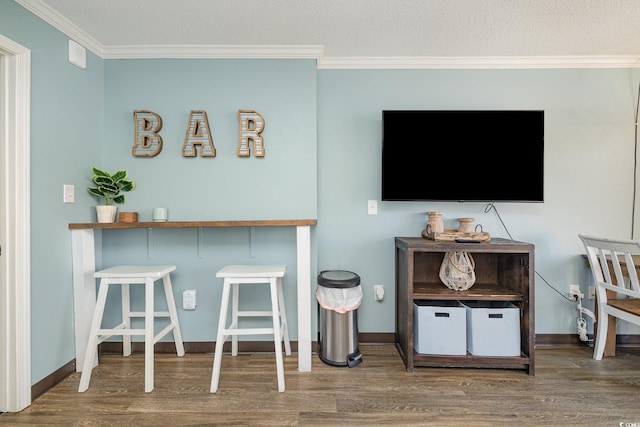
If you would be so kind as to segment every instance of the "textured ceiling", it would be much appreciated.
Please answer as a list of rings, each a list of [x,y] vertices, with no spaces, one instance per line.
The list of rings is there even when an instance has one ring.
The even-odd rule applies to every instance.
[[[640,57],[640,0],[16,0],[21,4],[38,4],[47,6],[64,17],[104,48],[128,46],[180,45],[318,46],[324,48],[324,57],[511,57],[619,55]]]

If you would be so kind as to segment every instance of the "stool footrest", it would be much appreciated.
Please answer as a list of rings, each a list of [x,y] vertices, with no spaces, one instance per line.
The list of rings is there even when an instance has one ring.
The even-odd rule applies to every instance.
[[[237,314],[238,317],[269,317],[273,316],[272,311],[238,311]]]
[[[99,334],[99,343],[113,336],[128,336],[145,335],[146,333],[145,329],[129,329],[124,327],[124,325],[119,325],[120,327],[113,328],[109,329],[100,329],[96,332]],[[161,331],[154,336],[154,345],[160,339],[162,338],[177,327],[173,322]]]
[[[131,312],[129,313],[129,317],[145,318],[145,312],[141,312],[137,311],[139,312]],[[170,317],[170,313],[167,311],[162,311],[160,312],[154,312],[153,315],[155,317]]]
[[[100,329],[96,332],[102,337],[104,335],[105,339],[113,336],[124,336],[141,335],[145,335],[145,329],[135,329],[119,328],[117,329]]]
[[[244,329],[225,329],[223,334],[227,336],[238,335],[242,335],[265,334],[274,334],[274,328],[246,328]]]

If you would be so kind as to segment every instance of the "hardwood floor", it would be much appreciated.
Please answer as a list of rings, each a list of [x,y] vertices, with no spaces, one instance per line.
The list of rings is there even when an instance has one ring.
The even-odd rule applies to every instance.
[[[0,414],[0,426],[112,426],[299,425],[303,426],[376,425],[403,426],[640,426],[640,348],[618,348],[617,356],[599,361],[592,360],[592,349],[587,347],[536,348],[536,376],[518,370],[442,368],[417,368],[413,374],[408,374],[394,345],[360,345],[365,361],[355,369],[332,367],[321,362],[314,353],[312,373],[299,373],[295,356],[285,357],[286,392],[278,393],[273,354],[269,353],[224,355],[218,394],[209,394],[212,354],[187,354],[183,359],[170,354],[155,354],[155,388],[152,393],[144,394],[143,354],[137,353],[127,358],[116,355],[101,355],[100,365],[94,369],[89,389],[84,393],[77,393],[80,375],[74,373],[37,399],[24,412]]]

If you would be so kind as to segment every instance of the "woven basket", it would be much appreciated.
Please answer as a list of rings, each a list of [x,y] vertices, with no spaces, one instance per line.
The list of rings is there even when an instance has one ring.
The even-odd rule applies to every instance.
[[[460,251],[454,251],[450,252],[446,252],[440,269],[439,276],[441,280],[449,289],[457,291],[465,291],[471,288],[475,282],[476,278],[475,273],[475,263],[472,257],[468,252]]]

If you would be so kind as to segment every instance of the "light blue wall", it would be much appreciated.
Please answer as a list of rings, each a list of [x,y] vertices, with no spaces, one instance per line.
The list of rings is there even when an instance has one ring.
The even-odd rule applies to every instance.
[[[137,186],[120,210],[138,211],[142,220],[151,220],[152,207],[167,207],[170,220],[296,219],[317,218],[316,104],[316,66],[314,60],[131,60],[107,61],[105,68],[105,121],[104,166],[111,169],[126,168]],[[178,310],[184,341],[215,341],[222,281],[215,278],[215,272],[227,263],[287,264],[288,270],[284,280],[292,337],[297,338],[296,315],[296,239],[295,228],[260,228],[202,229],[154,230],[150,239],[145,231],[103,232],[103,266],[126,263],[171,263],[178,267],[171,280],[180,306],[184,289],[196,289],[198,305],[195,311]],[[133,110],[150,110],[162,116],[164,149],[155,157],[135,157],[130,154],[134,136]],[[241,108],[258,111],[265,120],[264,138],[265,158],[239,158],[236,153],[239,137],[238,112]],[[191,110],[206,110],[217,157],[182,157],[182,148]],[[253,295],[266,301],[266,287]],[[115,302],[110,313],[114,320],[120,313]],[[314,268],[316,250],[313,246]]]
[[[12,1],[1,1],[0,6],[0,33],[31,50],[31,177],[31,341],[32,383],[37,382],[75,358],[73,322],[73,301],[71,269],[71,237],[67,225],[71,222],[84,222],[91,219],[93,201],[84,188],[88,164],[99,163],[103,136],[104,77],[102,60],[87,52],[87,69],[81,70],[68,62],[68,38]],[[76,185],[76,204],[63,204],[63,184]]]
[[[11,1],[0,3],[0,33],[32,50],[31,182],[32,192],[32,380],[34,384],[74,358],[70,234],[67,223],[95,221],[95,200],[86,193],[92,163],[111,169],[126,167],[138,185],[121,210],[138,211],[142,220],[149,220],[151,207],[166,206],[172,219],[318,218],[314,234],[312,274],[324,269],[349,269],[361,275],[365,298],[358,315],[361,332],[390,332],[394,331],[393,236],[418,236],[426,222],[426,210],[444,210],[446,227],[455,227],[456,217],[474,217],[494,236],[508,236],[495,212],[486,212],[483,204],[379,202],[381,117],[381,109],[464,109],[532,108],[546,110],[545,204],[498,204],[498,212],[513,238],[536,244],[536,282],[536,333],[575,334],[576,305],[567,302],[545,283],[564,293],[572,283],[581,284],[585,293],[588,281],[577,234],[583,232],[618,237],[630,237],[633,185],[634,111],[639,73],[628,69],[507,70],[316,70],[314,60],[101,60],[89,52],[87,70],[78,69],[67,62],[67,38]],[[217,321],[219,287],[214,277],[216,269],[229,262],[283,262],[292,267],[285,286],[295,288],[294,230],[269,229],[166,230],[110,231],[103,233],[103,265],[128,262],[177,263],[174,285],[179,301],[183,289],[198,289],[198,309],[193,312],[178,310],[186,341],[212,341]],[[130,154],[133,141],[133,111],[137,109],[153,110],[163,117],[164,150],[156,158],[135,158]],[[183,158],[180,151],[190,110],[207,110],[218,155],[215,159]],[[266,158],[237,159],[237,109],[255,109],[265,116]],[[76,204],[62,204],[62,184],[76,185]],[[296,325],[295,293],[287,293],[290,325]],[[385,301],[374,302],[372,289],[377,283],[386,286]],[[378,216],[367,216],[366,202],[371,198],[379,201]],[[462,165],[474,157],[453,150],[450,157]],[[445,176],[440,182],[417,184],[448,185]]]
[[[553,290],[550,285],[566,295],[570,284],[580,284],[586,295],[588,282],[581,244],[577,236],[581,232],[626,238],[630,237],[633,193],[634,115],[638,81],[638,71],[619,69],[559,70],[320,70],[318,80],[318,147],[319,183],[318,268],[348,268],[361,273],[366,298],[360,311],[360,329],[366,331],[391,332],[394,328],[394,236],[419,236],[426,223],[426,211],[444,211],[445,228],[456,228],[458,217],[473,217],[494,237],[509,237],[494,211],[485,212],[486,203],[380,202],[381,110],[389,109],[545,109],[545,202],[541,204],[502,203],[495,205],[513,239],[534,243],[536,247],[536,334],[576,333],[576,307]],[[449,159],[424,159],[425,170],[433,162],[450,162],[453,175],[457,168],[474,161],[473,153],[458,153],[452,145]],[[377,283],[385,286],[387,297],[382,303],[373,301],[373,286]],[[377,217],[367,215],[367,202],[370,198],[379,200]],[[437,181],[412,184],[447,186],[447,175]],[[496,160],[490,167],[500,167],[500,158]]]
[[[143,219],[151,220],[151,209],[158,206],[167,207],[172,220],[316,218],[316,69],[314,60],[121,60],[105,61],[105,115],[104,166],[111,169],[127,168],[138,188],[127,196],[126,210],[139,211]],[[134,137],[133,110],[150,110],[162,116],[164,148],[156,157],[134,157],[131,153]],[[206,111],[217,153],[215,157],[182,157],[182,148],[191,110]],[[236,154],[239,137],[238,113],[241,109],[255,110],[264,117],[265,127],[262,133],[266,153],[264,158],[250,157],[240,158]]]

